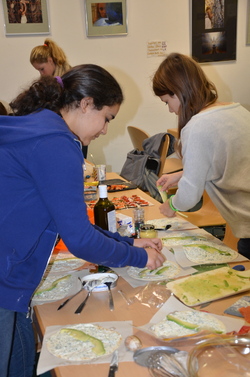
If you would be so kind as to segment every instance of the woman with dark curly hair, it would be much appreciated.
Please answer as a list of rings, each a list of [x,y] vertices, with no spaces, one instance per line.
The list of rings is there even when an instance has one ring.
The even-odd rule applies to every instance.
[[[73,68],[61,77],[46,76],[35,82],[12,102],[13,116],[0,116],[0,228],[0,354],[0,363],[1,377],[32,377],[35,349],[31,321],[27,316],[32,296],[40,282],[59,233],[69,250],[76,256],[93,263],[113,267],[131,266],[155,268],[161,266],[164,259],[160,251],[162,246],[159,239],[134,239],[104,230],[90,223],[84,201],[83,182],[84,159],[81,150],[81,144],[87,145],[101,135],[106,135],[108,125],[116,116],[123,101],[123,94],[117,81],[104,69],[95,65],[80,65]]]

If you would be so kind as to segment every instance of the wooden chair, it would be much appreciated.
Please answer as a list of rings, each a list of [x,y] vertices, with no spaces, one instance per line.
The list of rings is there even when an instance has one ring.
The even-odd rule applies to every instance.
[[[176,128],[169,128],[171,129],[167,129],[167,131],[170,135],[171,134],[176,138],[178,138],[178,129]]]
[[[142,144],[145,139],[150,137],[150,135],[145,131],[139,128],[132,126],[128,126],[127,129],[130,136],[130,138],[135,149],[137,149],[141,151],[143,150],[142,145]]]
[[[182,160],[176,157],[171,157],[171,155],[166,158],[165,157],[165,162],[164,162],[162,174],[168,174],[176,172],[183,170]]]
[[[166,159],[167,152],[169,148],[170,140],[169,135],[166,134],[162,141],[161,145],[159,149],[160,161],[160,167],[158,173],[158,177],[159,177],[164,173],[162,173],[164,168],[164,164]],[[149,195],[151,194],[147,191],[144,191]]]
[[[229,223],[226,223],[224,239],[223,237],[223,243],[232,249],[237,251],[237,244],[239,240],[239,238],[237,238],[234,236],[230,227],[228,224]]]
[[[160,170],[159,174],[159,178],[162,174],[170,173],[182,170],[183,168],[181,160],[178,158],[169,156],[167,157],[166,158],[168,150],[170,141],[169,136],[167,135],[168,137],[165,144],[164,142],[163,144],[161,154],[162,157]],[[150,136],[147,132],[137,127],[132,126],[128,126],[127,129],[130,136],[130,138],[135,149],[137,149],[141,151],[143,150],[142,144],[144,140]]]
[[[158,173],[159,178],[163,173],[166,166],[166,158],[170,143],[170,139],[169,135],[166,134],[164,138],[163,139],[162,143],[159,150],[160,160],[160,167]],[[170,164],[169,167],[170,169]]]
[[[159,150],[160,158],[160,167],[158,173],[158,177],[161,177],[166,166],[166,158],[170,143],[170,138],[168,134],[166,134],[163,140]],[[169,163],[169,170],[171,170],[170,165]],[[147,193],[150,195],[150,194],[148,191]],[[172,172],[174,172],[173,170]]]
[[[164,139],[162,143],[159,151],[160,157],[160,168],[158,174],[159,178],[163,173],[163,172],[165,164],[166,158],[170,143],[170,139],[168,135],[166,134]]]
[[[201,208],[199,210],[192,212],[180,212],[187,216],[186,220],[197,226],[202,228],[205,227],[221,226],[226,224],[226,220],[222,217],[220,213],[211,200],[206,191],[204,191],[203,196],[203,200]]]

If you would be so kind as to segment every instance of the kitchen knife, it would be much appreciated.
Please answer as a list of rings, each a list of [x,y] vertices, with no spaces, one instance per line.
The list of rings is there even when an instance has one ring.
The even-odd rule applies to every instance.
[[[159,231],[163,230],[161,231],[165,231],[171,228],[172,225],[169,224],[167,225],[163,228],[155,228],[155,230]]]
[[[83,288],[86,283],[85,281],[83,282],[82,282],[80,277],[78,277],[78,281],[79,279],[82,286],[80,290],[73,295],[67,299],[61,304],[59,306],[57,310],[59,310],[63,308],[67,303],[81,292],[82,292]]]
[[[118,369],[118,350],[116,350],[113,354],[112,359],[110,365],[108,377],[114,377],[115,375],[115,373]]]

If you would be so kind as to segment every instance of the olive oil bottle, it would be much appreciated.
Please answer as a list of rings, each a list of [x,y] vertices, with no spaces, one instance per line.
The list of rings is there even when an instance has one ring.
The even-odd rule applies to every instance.
[[[99,185],[98,189],[99,191],[99,199],[97,203],[95,204],[94,209],[94,216],[95,224],[102,228],[102,229],[112,231],[110,232],[115,232],[117,231],[116,226],[116,218],[115,207],[113,203],[108,199],[107,190],[107,185]]]

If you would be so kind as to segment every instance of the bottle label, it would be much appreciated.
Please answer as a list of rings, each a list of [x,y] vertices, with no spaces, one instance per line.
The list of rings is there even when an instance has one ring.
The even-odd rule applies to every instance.
[[[116,214],[115,210],[113,210],[107,213],[108,226],[108,230],[114,233],[117,231],[116,226]]]

